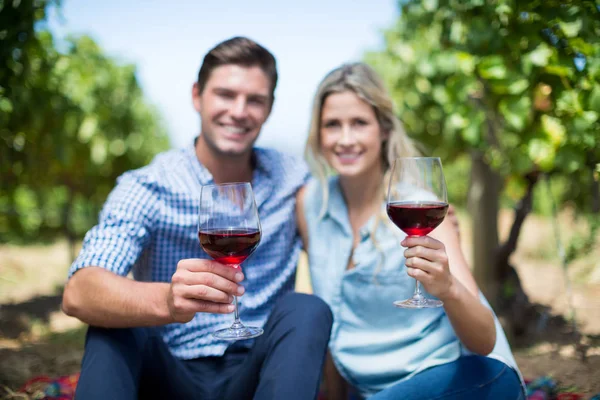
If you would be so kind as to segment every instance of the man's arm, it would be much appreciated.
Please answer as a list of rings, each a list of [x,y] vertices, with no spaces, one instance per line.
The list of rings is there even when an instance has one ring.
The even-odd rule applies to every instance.
[[[99,267],[86,267],[76,272],[68,282],[64,290],[62,308],[65,313],[91,325],[114,328],[162,325],[177,322],[185,323],[191,320],[196,312],[219,313],[229,313],[233,311],[232,296],[243,294],[243,288],[236,283],[243,280],[243,274],[237,270],[210,260],[196,259],[180,260],[171,283],[138,282],[118,275]]]

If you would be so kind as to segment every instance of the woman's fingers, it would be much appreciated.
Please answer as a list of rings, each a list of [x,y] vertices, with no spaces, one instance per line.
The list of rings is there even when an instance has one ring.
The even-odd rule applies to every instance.
[[[445,249],[444,244],[440,241],[429,236],[423,236],[419,237],[413,236],[407,236],[400,244],[404,247],[411,248],[416,246],[420,246],[433,249],[440,249],[438,250]]]

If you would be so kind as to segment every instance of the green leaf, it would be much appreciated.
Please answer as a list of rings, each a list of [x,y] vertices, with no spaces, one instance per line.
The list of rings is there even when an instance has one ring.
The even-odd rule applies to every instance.
[[[98,123],[97,118],[91,116],[87,116],[84,120],[79,129],[78,138],[81,143],[87,143],[93,136],[96,130]]]
[[[11,101],[7,98],[0,98],[0,111],[7,113],[11,113],[13,110],[13,106]]]
[[[476,58],[470,54],[465,52],[458,52],[457,55],[458,67],[464,74],[468,75],[472,74],[475,69],[476,63]]]
[[[438,7],[438,0],[423,0],[423,7],[426,11],[430,12],[435,11]]]
[[[582,133],[587,131],[594,126],[598,118],[598,113],[593,111],[587,111],[573,119],[573,124],[574,128],[578,133]]]
[[[542,171],[550,171],[553,167],[556,154],[555,150],[553,145],[547,141],[540,139],[532,139],[528,145],[528,152],[529,156],[535,164],[539,166]]]
[[[465,41],[466,37],[467,29],[465,25],[459,20],[456,20],[452,22],[450,29],[450,40],[454,43],[462,43]]]
[[[508,93],[515,95],[516,94],[520,94],[522,93],[529,88],[529,82],[527,79],[524,78],[516,80],[509,84],[508,89]]]
[[[559,119],[545,115],[541,116],[541,123],[542,131],[546,133],[552,144],[557,147],[565,141],[566,135],[566,130],[562,123],[561,123]]]
[[[526,56],[534,65],[538,66],[543,67],[547,65],[549,60],[553,53],[553,50],[546,44],[542,42],[536,49],[531,52]]]
[[[565,172],[570,174],[579,171],[584,166],[585,162],[584,155],[579,151],[575,149],[571,148],[563,148],[556,154],[555,165]]]
[[[555,65],[549,65],[545,67],[544,66],[544,71],[550,74],[563,77],[571,77],[573,74],[573,68],[565,67],[567,66]]]
[[[503,58],[499,56],[488,56],[483,58],[479,64],[478,69],[481,76],[485,79],[502,79],[506,77],[507,71]]]
[[[480,142],[481,137],[480,132],[482,125],[483,124],[472,122],[465,128],[461,132],[461,136],[466,142],[472,146],[474,146]]]
[[[589,109],[594,110],[600,110],[600,84],[596,83],[593,88],[589,96],[588,101]]]
[[[446,122],[448,128],[452,130],[456,130],[464,128],[468,125],[468,120],[466,119],[461,115],[457,113],[453,113],[455,114],[450,115]]]
[[[567,37],[572,38],[577,36],[581,30],[583,23],[581,19],[575,19],[577,20],[571,22],[567,22],[561,21],[558,23],[562,31],[565,35]]]
[[[396,44],[394,49],[394,53],[404,62],[408,64],[413,64],[415,60],[415,53],[412,47],[408,43],[400,42]]]
[[[423,77],[420,77],[415,80],[415,86],[420,93],[429,93],[431,90],[431,86],[430,81]]]
[[[525,127],[530,117],[531,111],[531,98],[523,96],[516,100],[513,98],[508,98],[500,102],[499,109],[501,113],[508,125],[517,131],[522,131]]]

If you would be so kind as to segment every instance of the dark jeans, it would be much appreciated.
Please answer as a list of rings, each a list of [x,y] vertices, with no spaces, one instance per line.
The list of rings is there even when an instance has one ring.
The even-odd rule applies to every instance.
[[[264,334],[258,337],[250,350],[237,346],[230,346],[224,355],[219,357],[206,357],[190,360],[180,360],[172,355],[155,328],[109,329],[90,327],[87,334],[81,374],[76,393],[77,400],[102,399],[120,400],[129,399],[195,399],[204,400],[272,399],[299,400],[316,399],[332,323],[332,315],[327,305],[317,297],[303,294],[291,293],[283,297],[274,308],[264,328]]]
[[[518,400],[525,399],[518,375],[512,368],[497,360],[481,356],[464,356],[453,362],[429,368],[402,382],[380,392],[368,399],[371,400],[425,400],[441,399],[448,400],[468,400],[472,399],[483,400]]]

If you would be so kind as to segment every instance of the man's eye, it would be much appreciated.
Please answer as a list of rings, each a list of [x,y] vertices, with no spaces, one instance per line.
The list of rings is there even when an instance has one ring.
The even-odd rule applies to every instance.
[[[266,104],[266,101],[264,99],[258,98],[252,98],[248,100],[250,101],[249,102],[253,104],[262,105]]]

